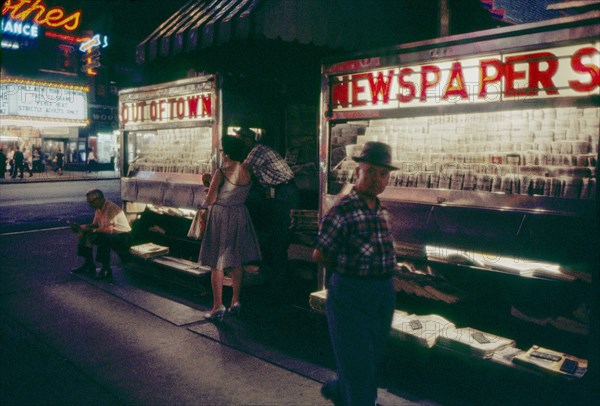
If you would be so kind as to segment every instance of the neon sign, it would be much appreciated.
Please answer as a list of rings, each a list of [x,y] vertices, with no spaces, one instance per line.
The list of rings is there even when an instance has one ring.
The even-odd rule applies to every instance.
[[[95,34],[92,38],[88,39],[81,44],[79,48],[79,51],[84,52],[84,53],[93,48],[102,46],[103,48],[109,45],[108,44],[107,36],[104,36],[104,45],[100,40],[100,34]]]
[[[39,33],[39,27],[37,24],[27,23],[19,21],[15,21],[10,19],[6,19],[2,18],[0,24],[0,30],[3,35],[11,35],[25,37],[30,39],[34,39],[38,37]]]
[[[5,0],[2,10],[2,15],[9,15],[12,20],[26,21],[32,14],[34,23],[51,28],[56,28],[61,27],[68,31],[76,30],[80,24],[81,11],[79,10],[65,17],[65,10],[61,7],[56,7],[48,8],[42,0]]]
[[[123,125],[156,122],[165,123],[169,122],[186,121],[211,118],[212,114],[212,98],[210,93],[197,93],[179,97],[169,97],[145,100],[134,102],[120,102],[120,121]]]
[[[335,77],[331,89],[333,111],[364,109],[393,109],[408,107],[436,106],[442,104],[479,103],[554,97],[598,95],[600,88],[600,43],[578,45],[511,54],[493,55],[485,57],[435,62],[422,65],[390,67],[386,70],[369,71]]]
[[[84,41],[88,39],[88,37],[80,37],[69,35],[56,33],[51,31],[46,31],[45,34],[46,37],[56,39],[67,42],[74,43],[79,43]]]

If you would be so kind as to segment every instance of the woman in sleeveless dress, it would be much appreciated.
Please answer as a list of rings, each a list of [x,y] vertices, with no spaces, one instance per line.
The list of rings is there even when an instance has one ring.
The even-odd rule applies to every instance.
[[[224,136],[222,140],[223,156],[223,166],[215,172],[210,184],[206,200],[208,208],[206,226],[200,249],[199,260],[200,264],[211,267],[211,283],[213,298],[213,306],[210,313],[205,314],[205,318],[221,320],[226,312],[222,299],[222,288],[225,269],[231,269],[232,285],[232,299],[229,311],[236,314],[241,308],[239,300],[242,278],[242,267],[244,263],[260,260],[261,256],[257,237],[247,209],[244,203],[251,187],[251,175],[249,169],[241,163],[243,158],[244,145],[242,141],[232,136]]]

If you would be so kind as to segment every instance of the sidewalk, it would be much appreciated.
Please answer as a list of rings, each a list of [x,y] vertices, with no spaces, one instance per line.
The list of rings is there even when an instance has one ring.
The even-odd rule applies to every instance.
[[[293,307],[275,307],[260,302],[259,298],[265,298],[264,291],[247,289],[242,314],[238,317],[228,317],[220,324],[206,322],[204,315],[210,308],[210,297],[187,289],[185,294],[164,281],[146,277],[139,273],[145,269],[128,270],[114,263],[114,283],[100,282],[87,275],[72,275],[67,271],[79,263],[66,228],[4,237],[0,236],[0,253],[28,252],[29,262],[24,267],[18,255],[7,255],[0,281],[0,325],[2,329],[0,396],[3,404],[38,404],[225,405],[257,404],[284,405],[329,405],[320,395],[320,384],[333,375],[333,360],[324,319]],[[381,389],[381,404],[386,406],[399,405],[433,404],[419,399],[411,401]]]
[[[121,176],[118,170],[108,171],[95,171],[91,172],[83,171],[64,171],[62,175],[60,175],[52,170],[50,169],[44,172],[34,172],[31,177],[29,173],[25,172],[23,178],[15,177],[17,178],[12,178],[8,175],[4,178],[0,178],[0,184],[32,183],[39,182],[51,182],[70,181],[93,180],[98,180],[117,179]]]

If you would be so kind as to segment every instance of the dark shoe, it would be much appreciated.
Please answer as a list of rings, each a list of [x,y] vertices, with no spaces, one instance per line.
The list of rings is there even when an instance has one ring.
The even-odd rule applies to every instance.
[[[220,305],[216,310],[209,312],[211,313],[206,313],[204,316],[205,319],[211,321],[222,321],[225,315],[226,311],[226,309],[224,305]]]
[[[95,265],[91,264],[83,264],[83,265],[77,268],[71,270],[71,273],[77,274],[82,273],[94,273],[96,272]]]
[[[112,279],[112,270],[109,268],[102,268],[100,272],[96,275],[95,279],[98,280],[108,280]]]
[[[237,302],[231,306],[228,311],[230,315],[239,315],[241,311],[241,304],[238,302]]]

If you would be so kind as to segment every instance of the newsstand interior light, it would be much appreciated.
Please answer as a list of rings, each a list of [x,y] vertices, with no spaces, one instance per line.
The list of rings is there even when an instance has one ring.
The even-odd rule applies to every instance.
[[[474,266],[507,273],[516,274],[523,276],[534,276],[534,273],[542,272],[552,274],[561,274],[561,268],[559,264],[544,262],[532,261],[524,258],[498,255],[498,253],[489,253],[462,250],[449,247],[437,246],[426,246],[426,254],[428,260],[446,263],[468,265]]]

